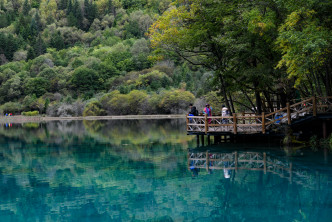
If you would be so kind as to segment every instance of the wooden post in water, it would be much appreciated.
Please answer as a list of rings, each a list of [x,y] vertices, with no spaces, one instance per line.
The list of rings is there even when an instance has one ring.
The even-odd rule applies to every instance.
[[[207,134],[208,130],[208,121],[207,114],[205,114],[205,134]]]
[[[209,134],[207,137],[208,141],[208,145],[211,145],[210,136]]]
[[[266,174],[267,168],[266,156],[266,152],[264,152],[263,155],[264,169],[264,174]]]
[[[198,148],[200,144],[199,135],[195,135],[197,136],[197,146]]]
[[[266,131],[264,130],[266,130],[265,127],[265,114],[266,113],[262,112],[262,132],[264,135]]]
[[[237,114],[233,113],[233,130],[234,134],[237,134],[237,121],[236,123],[237,119],[236,121],[236,115]]]
[[[288,101],[286,105],[287,105],[287,111],[288,125],[292,124],[291,123],[291,116],[290,105]]]
[[[314,96],[313,99],[313,116],[316,116],[317,114],[317,105],[316,96]]]

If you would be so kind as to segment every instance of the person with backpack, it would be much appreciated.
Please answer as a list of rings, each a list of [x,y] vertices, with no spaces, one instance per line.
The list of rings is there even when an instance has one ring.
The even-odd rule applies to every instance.
[[[198,116],[198,111],[195,106],[192,105],[194,104],[190,104],[189,106],[190,110],[188,114],[188,116]],[[190,117],[189,120],[192,124],[193,121],[192,117],[191,119]]]
[[[194,104],[190,104],[189,107],[190,108],[189,115],[196,116],[198,116],[198,111],[195,106],[192,105]]]

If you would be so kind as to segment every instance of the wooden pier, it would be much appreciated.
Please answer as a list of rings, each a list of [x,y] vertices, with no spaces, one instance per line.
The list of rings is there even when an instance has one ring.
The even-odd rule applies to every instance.
[[[218,141],[218,136],[225,135],[248,134],[270,134],[287,125],[290,126],[303,123],[313,118],[318,119],[325,119],[327,120],[332,118],[332,97],[311,97],[309,98],[293,104],[287,103],[287,106],[283,108],[270,113],[263,113],[259,115],[252,113],[235,113],[231,116],[186,116],[186,127],[188,135],[203,135],[202,140],[204,135],[215,135]],[[326,135],[326,124],[324,120],[322,128]]]

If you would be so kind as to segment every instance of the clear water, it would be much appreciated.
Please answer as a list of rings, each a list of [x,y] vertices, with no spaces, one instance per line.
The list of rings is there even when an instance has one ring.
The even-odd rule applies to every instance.
[[[332,213],[332,173],[331,154],[323,151],[313,152],[308,149],[287,151],[278,146],[259,144],[225,144],[196,149],[196,137],[186,135],[184,121],[180,120],[113,120],[111,121],[77,121],[17,124],[3,124],[0,128],[0,221],[280,221],[331,221]],[[198,169],[199,162],[192,160],[188,161],[188,157],[206,154],[206,149],[210,150],[209,158],[220,155],[233,155],[236,150],[238,156],[253,153],[257,156],[266,155],[266,160],[274,163],[276,167],[267,166],[266,170],[252,162],[241,168],[240,161],[237,169],[222,170],[226,167],[234,167],[234,162],[209,164],[209,169]],[[220,169],[211,169],[213,165]]]

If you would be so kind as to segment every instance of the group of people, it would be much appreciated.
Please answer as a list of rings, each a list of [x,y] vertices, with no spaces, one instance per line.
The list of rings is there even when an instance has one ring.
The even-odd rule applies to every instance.
[[[190,110],[188,115],[191,116],[198,116],[199,114],[197,109],[195,105],[194,107],[193,104],[190,104],[189,106]],[[211,108],[209,104],[206,104],[206,105],[203,110],[203,114],[206,114],[208,116],[212,116],[212,106]],[[221,114],[221,116],[225,117],[230,116],[230,113],[228,109],[225,105],[222,105]],[[222,120],[226,123],[227,121],[227,119]]]

